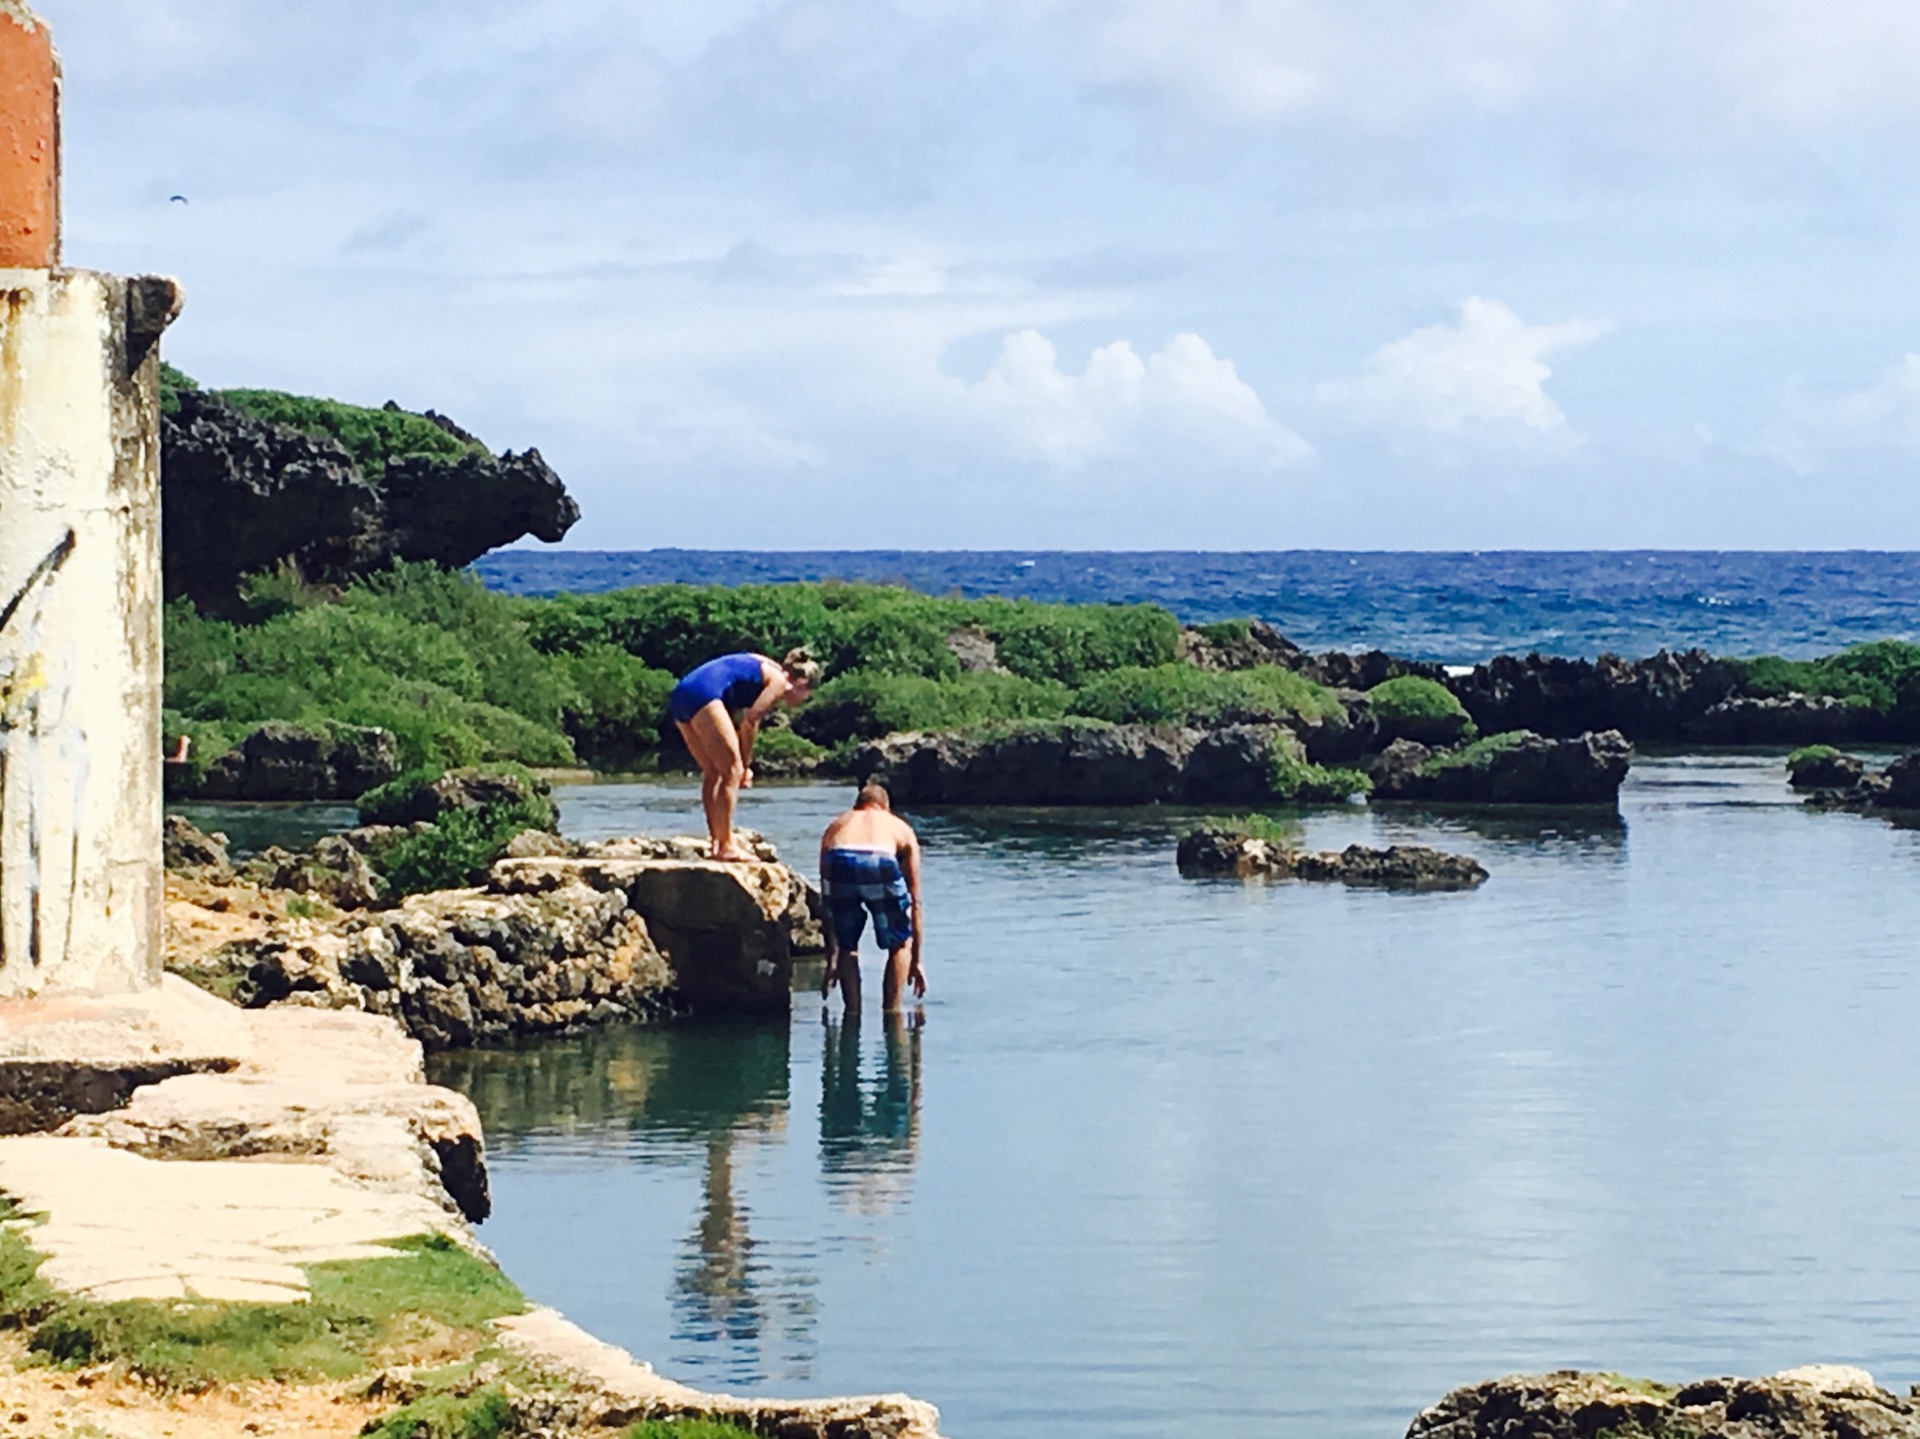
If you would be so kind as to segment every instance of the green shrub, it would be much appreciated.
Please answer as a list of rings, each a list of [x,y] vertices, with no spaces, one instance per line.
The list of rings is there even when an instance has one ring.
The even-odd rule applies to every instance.
[[[1787,757],[1786,767],[1790,773],[1811,764],[1847,758],[1845,752],[1833,746],[1825,744],[1815,744],[1796,749]]]
[[[827,749],[783,726],[762,728],[755,739],[753,765],[757,773],[773,776],[809,773],[827,757]]]
[[[667,705],[676,677],[651,667],[620,648],[601,643],[577,653],[559,653],[550,660],[561,695],[562,722],[580,758],[599,769],[633,764],[642,753],[657,748],[667,721]]]
[[[1409,738],[1425,743],[1449,743],[1474,737],[1477,728],[1456,696],[1440,682],[1415,675],[1403,675],[1388,680],[1368,691],[1369,706],[1384,736]]]
[[[176,415],[180,407],[180,394],[190,391],[197,391],[200,387],[197,381],[163,360],[159,367],[159,395],[161,412],[165,415]]]
[[[1479,739],[1458,749],[1436,753],[1422,763],[1421,772],[1430,775],[1461,767],[1484,769],[1501,754],[1524,743],[1528,737],[1527,731],[1509,731]]]
[[[1187,665],[1170,663],[1149,668],[1125,668],[1098,675],[1085,684],[1071,700],[1071,712],[1116,723],[1167,724],[1210,724],[1238,722],[1321,722],[1344,718],[1344,710],[1334,692],[1293,672],[1271,665],[1224,673],[1210,673]]]
[[[1274,798],[1297,803],[1344,803],[1355,795],[1364,795],[1371,791],[1371,782],[1365,774],[1353,769],[1325,767],[1312,763],[1299,752],[1297,743],[1282,735],[1272,748],[1271,786]]]
[[[1252,629],[1250,621],[1242,619],[1217,622],[1198,626],[1197,631],[1202,638],[1216,645],[1229,646],[1243,642],[1251,637]]]
[[[1189,833],[1204,831],[1231,834],[1291,848],[1298,847],[1303,835],[1298,820],[1284,820],[1260,813],[1239,815],[1208,819],[1189,828]]]
[[[420,829],[390,840],[369,853],[369,862],[387,883],[392,897],[464,887],[479,881],[516,835],[529,830],[551,830],[557,826],[557,810],[541,782],[522,767],[508,765],[481,770],[454,771],[445,776],[429,771],[414,771],[362,795],[359,808],[363,824],[406,824],[426,818],[438,802],[427,791],[443,777],[485,782],[501,780],[502,798],[477,807],[443,809]]]
[[[1052,680],[1075,688],[1085,684],[1099,673],[1124,668],[1153,668],[1175,660],[1179,636],[1179,624],[1169,612],[1154,605],[1048,605],[1030,601],[987,600],[975,603],[966,618],[983,626],[996,643],[1000,663],[1015,674],[1034,680]]]
[[[1771,655],[1732,662],[1742,693],[1777,698],[1794,692],[1838,698],[1865,707],[1907,725],[1920,723],[1920,644],[1891,639],[1866,643],[1816,660],[1794,661]]]
[[[896,732],[965,729],[996,722],[1057,719],[1066,714],[1071,695],[1063,685],[996,673],[957,673],[949,679],[856,670],[827,681],[805,705],[793,712],[793,730],[819,744],[831,746],[851,740],[875,739]]]
[[[422,454],[451,460],[483,450],[426,418],[394,407],[376,409],[270,390],[236,389],[213,392],[218,399],[260,420],[337,441],[370,479],[382,479],[389,459]]]
[[[719,1420],[704,1418],[683,1418],[642,1421],[623,1432],[621,1439],[739,1439],[744,1434],[751,1434],[751,1430]]]

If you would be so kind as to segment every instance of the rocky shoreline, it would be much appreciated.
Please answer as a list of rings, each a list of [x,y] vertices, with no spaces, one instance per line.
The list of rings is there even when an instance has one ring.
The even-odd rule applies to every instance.
[[[414,895],[383,905],[363,855],[363,831],[324,838],[302,854],[273,850],[236,868],[227,862],[224,843],[175,816],[169,819],[168,966],[172,972],[249,1010],[279,1005],[356,1010],[391,1018],[430,1051],[575,1031],[606,1023],[660,1019],[689,1012],[785,1012],[793,959],[824,952],[816,894],[758,835],[745,838],[760,860],[749,864],[718,864],[704,859],[704,840],[633,839],[583,845],[533,831],[518,836],[479,886]]]

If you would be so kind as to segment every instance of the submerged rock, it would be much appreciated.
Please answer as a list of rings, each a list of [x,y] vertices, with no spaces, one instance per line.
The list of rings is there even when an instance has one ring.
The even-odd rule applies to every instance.
[[[1758,1379],[1716,1378],[1678,1386],[1570,1370],[1535,1376],[1512,1376],[1456,1390],[1412,1420],[1406,1439],[1592,1439],[1603,1434],[1668,1439],[1831,1439],[1920,1439],[1920,1409],[1912,1395],[1901,1397],[1879,1387],[1864,1369],[1817,1364]]]
[[[1795,752],[1787,761],[1790,786],[1796,790],[1811,791],[1852,789],[1864,775],[1864,764],[1859,758],[1828,746],[1814,746]]]
[[[166,788],[171,797],[245,801],[300,802],[350,800],[397,777],[401,767],[395,735],[383,729],[335,724],[321,729],[270,721],[250,733],[233,749],[215,759],[197,781],[182,767],[169,767]]]
[[[1454,751],[1434,751],[1409,740],[1397,741],[1376,757],[1369,768],[1375,799],[1469,804],[1614,805],[1631,763],[1633,748],[1618,731],[1584,734],[1572,739],[1548,739],[1527,730],[1493,736]]]
[[[1282,878],[1344,883],[1352,886],[1415,890],[1462,890],[1476,888],[1490,877],[1487,871],[1474,859],[1421,846],[1394,846],[1377,850],[1355,844],[1340,852],[1306,850],[1249,835],[1228,825],[1204,827],[1185,836],[1178,847],[1177,862],[1182,874]]]

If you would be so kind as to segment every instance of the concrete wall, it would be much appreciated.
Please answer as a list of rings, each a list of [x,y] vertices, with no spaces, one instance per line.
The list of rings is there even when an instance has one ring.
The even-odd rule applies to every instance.
[[[162,684],[157,339],[179,305],[172,282],[40,269],[0,269],[0,998],[54,992],[116,992],[158,984],[162,961],[160,694]]]

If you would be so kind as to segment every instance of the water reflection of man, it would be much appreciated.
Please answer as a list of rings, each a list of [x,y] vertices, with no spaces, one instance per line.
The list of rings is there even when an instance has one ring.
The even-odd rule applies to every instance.
[[[916,1162],[921,1094],[921,1017],[892,1013],[886,1017],[884,1072],[869,1093],[861,1077],[860,1019],[858,1009],[850,1009],[842,1020],[827,1018],[822,1073],[821,1124],[822,1169],[831,1192],[865,1212],[884,1212],[903,1192]]]
[[[828,954],[822,995],[839,982],[848,1012],[858,1012],[861,997],[858,946],[870,916],[878,944],[888,957],[883,983],[883,1009],[897,1012],[904,988],[910,983],[917,998],[925,994],[927,985],[922,964],[923,917],[920,882],[921,847],[911,826],[891,812],[889,795],[881,785],[870,783],[859,790],[853,807],[832,820],[822,837],[820,851],[821,888],[828,910]]]

